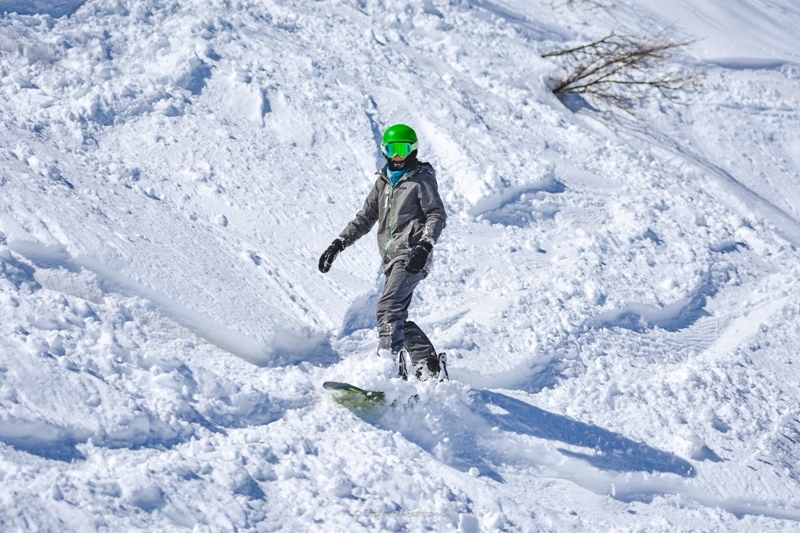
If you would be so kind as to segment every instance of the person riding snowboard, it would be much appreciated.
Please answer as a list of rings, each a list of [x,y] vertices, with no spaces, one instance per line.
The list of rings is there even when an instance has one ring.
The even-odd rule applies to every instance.
[[[398,363],[398,375],[407,380],[406,359],[409,355],[417,377],[422,380],[431,375],[440,379],[447,378],[443,355],[438,355],[429,339],[416,324],[408,320],[408,311],[415,287],[429,274],[432,250],[446,224],[446,212],[439,193],[434,169],[430,164],[417,159],[418,138],[414,130],[405,124],[396,124],[386,130],[382,139],[381,150],[388,163],[376,173],[378,177],[362,208],[322,255],[319,261],[319,271],[327,273],[338,254],[368,233],[377,221],[378,225],[377,237],[386,283],[376,307],[379,337],[378,356],[388,356]]]

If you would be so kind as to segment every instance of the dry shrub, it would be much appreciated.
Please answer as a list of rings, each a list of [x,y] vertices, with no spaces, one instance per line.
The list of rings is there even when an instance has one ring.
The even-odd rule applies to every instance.
[[[696,41],[692,39],[674,40],[669,35],[669,28],[655,34],[639,37],[620,35],[613,33],[599,40],[573,48],[547,53],[541,57],[554,58],[565,68],[563,76],[553,81],[552,92],[558,95],[571,93],[586,96],[597,104],[609,104],[629,111],[633,104],[646,98],[656,91],[669,98],[677,92],[696,89],[701,75],[696,71],[688,72],[671,63],[684,48]]]

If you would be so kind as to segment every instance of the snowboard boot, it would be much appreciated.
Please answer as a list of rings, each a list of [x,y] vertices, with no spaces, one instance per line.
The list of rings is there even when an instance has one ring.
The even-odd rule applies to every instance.
[[[431,355],[424,360],[420,361],[415,365],[416,367],[415,376],[421,381],[426,381],[429,379],[433,379],[440,381],[449,380],[446,368],[446,356],[444,352],[442,352],[436,355]]]

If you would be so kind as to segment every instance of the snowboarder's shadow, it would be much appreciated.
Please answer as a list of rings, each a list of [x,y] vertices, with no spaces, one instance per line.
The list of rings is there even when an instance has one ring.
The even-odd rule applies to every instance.
[[[502,394],[485,390],[481,390],[474,393],[479,414],[492,426],[505,431],[537,437],[570,445],[593,449],[594,453],[583,453],[561,448],[557,449],[564,455],[584,460],[598,469],[623,472],[638,471],[673,473],[685,477],[694,477],[696,473],[695,468],[687,461],[675,455],[629,439],[621,435],[590,424],[577,421],[564,416],[552,413]],[[508,414],[497,414],[503,410]]]

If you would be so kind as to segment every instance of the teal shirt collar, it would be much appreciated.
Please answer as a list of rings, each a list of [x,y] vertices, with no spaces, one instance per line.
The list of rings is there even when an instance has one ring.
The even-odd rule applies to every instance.
[[[386,175],[390,182],[393,187],[397,185],[402,178],[406,171],[406,169],[394,170],[390,169],[387,165],[386,171]]]

